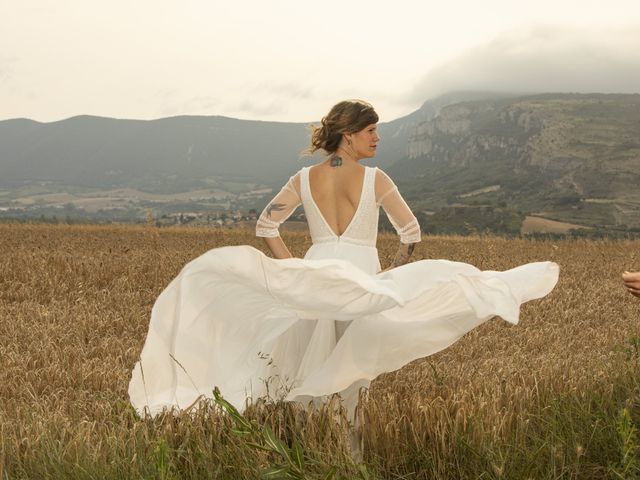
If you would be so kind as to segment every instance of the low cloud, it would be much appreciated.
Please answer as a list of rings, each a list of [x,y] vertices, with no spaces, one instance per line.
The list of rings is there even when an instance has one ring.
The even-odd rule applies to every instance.
[[[174,98],[179,94],[179,90],[176,88],[163,88],[158,90],[150,96],[150,98],[155,99],[159,98],[161,99],[165,99]]]
[[[315,97],[314,90],[310,87],[303,87],[289,83],[284,84],[263,84],[256,88],[256,90],[264,90],[264,93],[270,94],[277,97],[282,97],[290,99],[309,100]]]
[[[542,27],[502,34],[493,41],[468,51],[451,61],[429,72],[407,95],[406,102],[419,103],[444,93],[463,90],[529,93],[550,92],[640,93],[640,27],[630,29],[565,29]]]
[[[262,117],[266,117],[286,113],[285,105],[278,100],[265,101],[259,98],[256,103],[249,101],[243,101],[235,108],[231,109],[238,112],[244,116],[245,115],[255,116],[259,118]]]
[[[13,78],[15,70],[15,66],[19,61],[19,57],[0,57],[0,83],[7,83]]]
[[[175,97],[179,97],[179,91],[176,89],[162,89],[155,93],[152,97],[161,100],[162,104],[158,111],[161,115],[180,115],[184,114],[199,115],[213,115],[217,114],[217,110],[220,105],[219,99],[211,96],[202,95],[181,99]]]
[[[234,103],[230,98],[225,108],[232,116],[237,115],[243,118],[275,119],[285,117],[303,105],[309,105],[313,103],[317,96],[315,89],[305,84],[297,85],[291,82],[275,82],[262,81],[258,82],[249,82],[241,87],[243,99]]]

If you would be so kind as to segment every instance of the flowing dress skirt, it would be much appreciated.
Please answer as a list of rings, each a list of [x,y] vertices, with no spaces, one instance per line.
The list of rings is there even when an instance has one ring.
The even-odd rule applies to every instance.
[[[416,359],[433,354],[449,346],[467,332],[496,315],[513,324],[518,323],[520,304],[547,295],[557,283],[559,268],[554,262],[529,263],[504,272],[478,270],[472,265],[444,260],[421,260],[381,273],[376,248],[339,242],[313,244],[304,259],[275,260],[250,246],[232,246],[213,249],[188,263],[159,296],[152,310],[149,331],[139,361],[135,366],[129,388],[131,402],[138,412],[154,415],[166,408],[186,409],[201,398],[210,398],[216,385],[224,397],[242,411],[248,400],[266,396],[300,402],[321,401],[328,395],[340,392],[346,407],[352,413],[357,402],[359,389],[382,373],[395,370]]]

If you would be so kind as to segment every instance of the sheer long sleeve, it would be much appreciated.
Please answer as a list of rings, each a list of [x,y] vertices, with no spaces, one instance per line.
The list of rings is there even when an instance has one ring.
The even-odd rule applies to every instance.
[[[391,179],[382,171],[379,170],[377,172],[375,186],[377,204],[383,208],[394,228],[400,237],[401,243],[408,244],[420,242],[421,238],[421,234],[420,227],[416,218],[400,194],[397,187]]]
[[[259,217],[256,226],[256,236],[261,237],[279,237],[279,227],[295,210],[301,203],[301,198],[299,192],[300,184],[299,173],[290,178],[280,191],[266,206]]]

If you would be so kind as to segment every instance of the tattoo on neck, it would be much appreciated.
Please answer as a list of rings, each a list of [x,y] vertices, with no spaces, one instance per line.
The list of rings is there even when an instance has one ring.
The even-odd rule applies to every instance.
[[[338,155],[335,155],[331,157],[330,163],[331,167],[339,167],[341,166],[343,162],[342,158]]]

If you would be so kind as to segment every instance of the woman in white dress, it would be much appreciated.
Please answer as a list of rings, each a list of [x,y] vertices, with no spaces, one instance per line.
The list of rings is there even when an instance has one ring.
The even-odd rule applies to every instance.
[[[390,269],[406,264],[421,236],[419,224],[392,181],[383,171],[359,164],[361,160],[374,157],[380,137],[377,132],[378,116],[370,104],[360,101],[344,101],[335,105],[322,120],[321,125],[314,128],[308,154],[320,150],[329,154],[322,163],[302,169],[293,176],[262,212],[256,225],[256,235],[263,237],[274,258],[281,259],[292,258],[291,253],[279,235],[278,226],[290,216],[299,205],[303,205],[313,242],[311,248],[306,252],[305,259],[342,259],[370,275],[378,274],[381,268],[376,245],[379,206],[382,206],[399,235],[400,243]],[[327,361],[351,321],[312,321],[300,322],[289,330],[279,341],[278,349],[272,353],[278,356],[280,350],[284,350],[287,358],[277,358],[275,363],[294,366],[294,371],[287,371],[286,375],[292,385],[297,385]],[[349,414],[353,414],[360,389],[369,385],[369,378],[358,379],[340,394]],[[290,345],[296,345],[296,358],[292,358]]]
[[[407,262],[420,236],[419,225],[390,178],[379,169],[360,165],[360,160],[374,156],[379,139],[376,127],[378,118],[371,105],[361,101],[345,101],[335,105],[312,135],[311,151],[321,149],[329,153],[325,161],[297,172],[265,208],[258,220],[256,234],[264,238],[275,259],[250,246],[235,246],[212,249],[189,263],[159,296],[153,308],[148,335],[139,361],[135,366],[129,388],[130,400],[139,413],[156,414],[166,408],[186,409],[202,398],[211,398],[216,385],[227,400],[242,410],[249,400],[267,396],[301,403],[320,402],[337,392],[352,416],[360,389],[381,373],[393,371],[416,359],[440,351],[483,322],[496,315],[517,324],[520,304],[547,295],[557,283],[559,266],[551,262],[530,263],[504,272],[482,271],[468,264],[443,260]],[[292,258],[277,229],[302,203],[313,242],[304,259]],[[381,273],[376,246],[379,206],[384,209],[401,239],[392,266]]]

